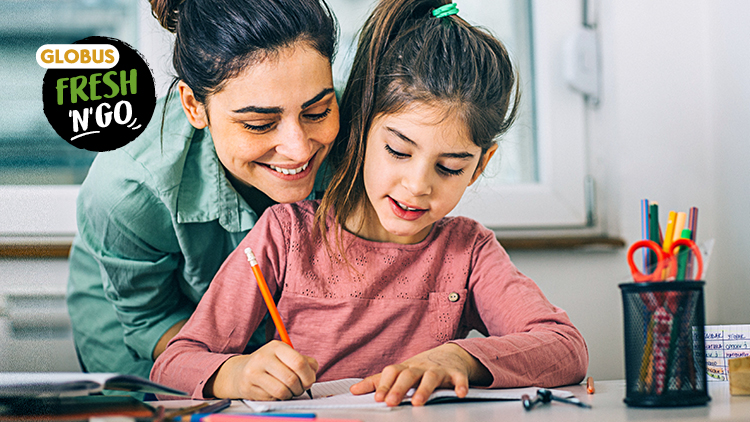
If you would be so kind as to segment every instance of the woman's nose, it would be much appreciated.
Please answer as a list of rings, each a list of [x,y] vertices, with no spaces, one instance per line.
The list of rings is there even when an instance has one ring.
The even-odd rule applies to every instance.
[[[297,122],[291,122],[284,125],[283,129],[280,134],[279,142],[276,148],[276,152],[288,158],[289,160],[300,163],[307,162],[313,153],[313,143],[304,128]]]

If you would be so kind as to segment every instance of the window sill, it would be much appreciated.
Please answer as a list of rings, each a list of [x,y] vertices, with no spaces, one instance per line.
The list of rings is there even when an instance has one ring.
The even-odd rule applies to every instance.
[[[0,259],[38,259],[67,258],[72,244],[72,240],[50,240],[28,241],[25,239],[18,241],[0,240]]]
[[[600,236],[562,237],[528,238],[519,237],[517,238],[498,236],[498,240],[506,250],[612,250],[624,247],[625,243],[624,239]]]
[[[596,236],[594,237],[560,237],[538,238],[523,238],[497,237],[500,242],[506,250],[587,250],[596,249],[609,250],[625,247],[624,239]],[[0,258],[23,258],[30,259],[67,258],[71,247],[71,241],[49,241],[33,243],[15,242],[0,243]]]

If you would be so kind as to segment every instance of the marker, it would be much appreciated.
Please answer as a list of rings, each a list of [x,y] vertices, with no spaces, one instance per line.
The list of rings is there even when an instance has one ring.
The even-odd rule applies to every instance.
[[[203,417],[225,409],[231,405],[231,399],[224,399],[212,404],[207,402],[170,412],[165,415],[165,418],[171,419],[177,422],[197,421],[201,418],[192,419],[199,414]],[[199,412],[201,413],[194,413]]]
[[[227,422],[234,420],[240,421],[249,419],[249,417],[262,417],[270,419],[268,420],[273,420],[273,418],[286,418],[309,419],[316,419],[316,413],[246,413],[244,414],[222,414],[222,419]],[[175,422],[199,422],[209,416],[214,416],[214,413],[210,414],[206,413],[206,414],[200,413],[202,414],[194,414],[189,417],[183,416],[181,421],[176,419]],[[212,420],[217,418],[208,418]]]
[[[257,261],[251,249],[248,246],[244,251],[250,264],[260,290],[269,312],[282,341],[291,347],[294,348],[279,313],[264,277],[261,271]],[[313,396],[310,389],[307,389],[307,393],[311,400]]]

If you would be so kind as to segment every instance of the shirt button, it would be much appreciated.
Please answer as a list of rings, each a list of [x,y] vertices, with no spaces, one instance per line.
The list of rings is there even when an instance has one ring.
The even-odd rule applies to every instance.
[[[449,294],[448,298],[450,302],[455,302],[459,300],[459,294],[455,292],[453,292]]]

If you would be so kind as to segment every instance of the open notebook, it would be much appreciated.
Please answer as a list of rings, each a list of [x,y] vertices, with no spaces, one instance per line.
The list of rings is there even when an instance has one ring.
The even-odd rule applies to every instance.
[[[0,374],[0,399],[27,397],[45,397],[78,396],[101,392],[103,389],[160,394],[179,396],[189,396],[187,393],[158,384],[143,378],[131,375],[111,373],[94,373],[40,372],[36,373],[28,372],[5,372]]]
[[[257,401],[243,400],[255,412],[296,409],[352,408],[361,409],[390,409],[385,403],[374,401],[374,393],[356,396],[349,392],[349,387],[362,380],[357,377],[333,381],[316,383],[311,387],[313,399],[304,394],[287,401]],[[444,389],[436,390],[430,397],[426,404],[449,401],[508,400],[520,400],[522,395],[526,394],[532,397],[536,396],[537,387],[506,389],[484,389],[470,388],[467,397],[460,400],[452,389]],[[561,397],[573,397],[571,392],[560,390],[550,390],[555,395]],[[402,403],[409,403],[415,389],[410,389]]]

